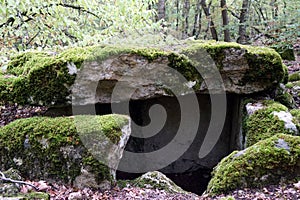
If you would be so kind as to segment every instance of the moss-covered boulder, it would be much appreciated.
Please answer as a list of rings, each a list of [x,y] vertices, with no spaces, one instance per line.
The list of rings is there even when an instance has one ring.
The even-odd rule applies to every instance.
[[[123,90],[126,95],[129,89],[136,89],[131,96],[132,99],[144,99],[159,96],[171,96],[175,93],[183,94],[191,88],[198,92],[207,92],[208,88],[217,92],[223,88],[221,82],[223,81],[225,90],[232,93],[247,94],[262,91],[275,86],[282,81],[286,74],[286,70],[278,53],[268,48],[245,46],[234,43],[191,41],[186,41],[173,46],[163,46],[159,48],[139,47],[129,47],[99,46],[69,49],[59,53],[47,52],[26,52],[12,57],[5,72],[0,74],[0,102],[6,102],[10,101],[21,104],[34,104],[53,105],[71,103],[71,93],[73,94],[73,101],[80,105],[89,103],[98,102],[102,103],[111,102],[111,94],[117,83],[122,83]],[[222,80],[216,81],[215,75],[221,73]],[[180,75],[176,74],[175,69]]]
[[[282,58],[283,59],[292,61],[295,60],[295,54],[293,46],[293,44],[290,44],[282,42],[283,43],[280,43],[276,45],[271,46],[271,48],[275,49],[280,55]]]
[[[246,142],[245,146],[249,147],[259,141],[273,136],[280,133],[291,134],[295,135],[299,134],[299,123],[289,112],[287,107],[275,101],[269,100],[264,100],[266,101],[261,101],[249,103],[246,104],[246,112],[243,121],[243,132],[245,136]]]
[[[135,186],[142,188],[147,188],[163,190],[170,193],[189,193],[185,191],[178,186],[171,180],[165,175],[163,173],[156,171],[152,171],[154,172],[149,172],[142,175],[141,177],[134,179],[134,180],[130,182]]]
[[[279,134],[272,137],[261,141],[250,147],[242,151],[235,151],[221,161],[214,169],[212,178],[208,185],[207,192],[213,195],[227,192],[235,189],[247,187],[260,187],[272,184],[277,184],[280,182],[300,178],[300,136],[295,136],[283,134]]]
[[[0,169],[7,169],[12,167],[20,171],[22,177],[34,180],[60,181],[66,183],[72,183],[77,187],[107,188],[107,185],[114,181],[116,168],[121,157],[127,141],[130,135],[130,129],[129,118],[122,115],[87,116],[49,118],[47,117],[36,117],[17,120],[1,128],[0,129]]]

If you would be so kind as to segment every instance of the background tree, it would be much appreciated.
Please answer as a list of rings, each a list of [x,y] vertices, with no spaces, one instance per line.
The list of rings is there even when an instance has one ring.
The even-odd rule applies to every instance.
[[[230,34],[228,26],[229,24],[229,20],[227,10],[226,0],[221,0],[220,4],[222,11],[222,17],[224,32],[224,41],[229,42],[230,42]]]
[[[210,11],[211,2],[213,1],[211,1],[207,6],[206,0],[202,0],[201,3],[201,5],[207,19],[208,27],[210,29],[212,37],[214,40],[218,41],[218,36],[215,25],[212,18]]]
[[[182,28],[182,38],[184,39],[188,37],[189,25],[189,21],[190,5],[190,0],[184,0],[183,9],[182,15],[183,19]]]
[[[30,48],[44,48],[56,46],[91,45],[117,35],[127,36],[133,32],[138,35],[142,35],[146,32],[165,34],[171,34],[180,39],[194,36],[198,39],[211,39],[218,40],[224,37],[224,41],[237,41],[241,43],[252,43],[258,40],[264,44],[279,46],[292,45],[300,36],[299,24],[300,14],[300,0],[202,0],[176,0],[172,1],[160,0],[108,0],[104,1],[92,0],[0,0],[0,47],[22,50]]]
[[[158,20],[166,19],[165,18],[166,14],[165,11],[166,13],[165,6],[165,0],[158,0],[157,6],[158,8],[157,7],[157,12]]]
[[[247,28],[247,24],[246,24],[248,17],[249,10],[250,6],[250,0],[243,0],[241,9],[240,13],[239,22],[239,39],[238,37],[237,42],[242,44],[246,44],[250,38],[249,37],[246,30]]]

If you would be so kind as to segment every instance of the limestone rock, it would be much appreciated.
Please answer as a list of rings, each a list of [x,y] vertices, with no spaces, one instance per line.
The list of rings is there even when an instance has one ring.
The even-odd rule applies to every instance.
[[[0,128],[0,168],[4,169],[14,165],[24,178],[44,180],[48,182],[55,181],[66,183],[73,183],[80,188],[85,187],[102,188],[101,183],[107,181],[111,182],[115,181],[115,174],[124,149],[130,134],[130,121],[128,117],[121,115],[89,116],[81,115],[83,116],[49,118],[47,117],[36,117],[17,120],[5,126]],[[24,146],[24,140],[28,140],[30,146]],[[84,179],[84,181],[78,181]]]
[[[272,137],[261,141],[246,149],[241,153],[235,151],[221,161],[214,169],[212,178],[208,185],[207,192],[211,194],[218,194],[245,187],[249,188],[262,187],[267,185],[276,184],[280,182],[300,178],[300,136],[295,136],[283,134],[279,134]]]
[[[296,117],[292,116],[287,107],[277,102],[270,100],[265,100],[263,101],[259,101],[246,104],[246,109],[247,113],[244,117],[244,121],[243,132],[246,142],[245,146],[249,147],[259,141],[273,136],[276,134],[282,133],[296,135],[299,133],[299,122]]]
[[[143,188],[148,188],[155,189],[164,190],[170,193],[188,193],[182,189],[178,186],[171,180],[168,178],[163,173],[156,171],[152,171],[154,172],[149,172],[144,174],[140,177],[134,180],[133,179],[133,184],[136,186]]]
[[[185,95],[193,90],[198,93],[219,93],[223,91],[239,94],[249,94],[259,92],[275,87],[281,82],[286,74],[286,70],[278,53],[268,48],[246,46],[234,43],[187,41],[174,46],[165,46],[158,49],[146,47],[130,47],[98,46],[69,49],[55,55],[44,52],[27,52],[13,57],[9,63],[6,71],[0,77],[0,100],[5,102],[12,101],[21,104],[63,105],[73,103],[77,105],[100,103],[110,103],[114,101],[120,101],[129,98],[138,100],[164,96]],[[111,98],[115,87],[120,88],[114,94],[114,99]]]

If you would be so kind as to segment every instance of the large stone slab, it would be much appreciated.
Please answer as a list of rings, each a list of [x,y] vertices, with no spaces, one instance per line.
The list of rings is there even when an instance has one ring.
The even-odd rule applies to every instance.
[[[127,116],[117,115],[95,116],[83,116],[50,118],[46,117],[36,117],[17,120],[5,126],[0,128],[0,169],[6,169],[13,167],[18,170],[25,179],[55,181],[71,184],[79,188],[86,187],[108,189],[115,180],[115,173],[127,141],[130,135],[130,121]]]
[[[268,48],[239,45],[235,43],[188,41],[174,46],[166,46],[159,48],[127,47],[101,46],[69,49],[57,54],[44,52],[28,52],[12,57],[6,71],[0,74],[0,101],[5,102],[10,101],[22,104],[31,104],[54,105],[70,104],[72,99],[71,90],[73,95],[73,104],[81,105],[95,103],[111,103],[113,90],[118,86],[119,90],[115,97],[116,101],[127,98],[129,92],[131,100],[138,100],[164,96],[185,95],[193,90],[198,93],[218,93],[223,91],[239,94],[248,94],[262,91],[274,87],[284,79],[286,69],[283,65],[280,56],[273,50]]]

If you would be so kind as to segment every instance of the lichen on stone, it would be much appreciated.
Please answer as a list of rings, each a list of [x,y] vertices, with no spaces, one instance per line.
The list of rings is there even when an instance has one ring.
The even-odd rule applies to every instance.
[[[266,100],[259,103],[263,104],[259,109],[253,112],[252,114],[244,116],[243,123],[243,132],[246,138],[246,146],[248,147],[254,144],[259,141],[273,136],[280,133],[290,134],[294,134],[294,135],[298,133],[298,129],[294,130],[290,129],[291,126],[298,126],[292,122],[288,125],[285,121],[278,117],[275,113],[288,113],[288,108],[280,103],[270,100]],[[248,103],[251,104],[253,103]]]
[[[277,184],[281,181],[285,181],[300,178],[300,137],[284,134],[277,134],[277,135],[261,141],[244,150],[243,153],[237,154],[240,152],[236,151],[232,152],[229,156],[225,157],[214,169],[212,174],[213,176],[208,185],[207,192],[212,195],[217,194],[226,193],[233,190],[246,187],[250,188],[261,187],[273,184]]]

